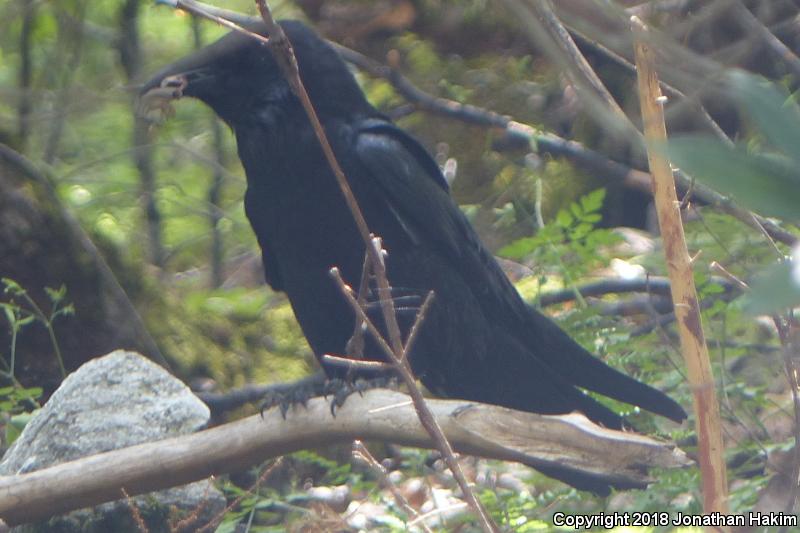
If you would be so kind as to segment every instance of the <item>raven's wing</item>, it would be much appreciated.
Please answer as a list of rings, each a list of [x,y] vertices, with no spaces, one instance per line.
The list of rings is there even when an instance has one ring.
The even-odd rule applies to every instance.
[[[451,199],[447,184],[439,168],[424,148],[413,138],[392,124],[378,119],[362,122],[355,144],[356,157],[364,166],[368,174],[380,187],[399,223],[415,242],[422,238],[433,242],[436,246],[464,276],[485,304],[491,307],[486,311],[507,313],[511,310],[523,314],[527,313],[516,291],[491,255],[483,246],[474,230],[464,215]]]
[[[663,393],[611,368],[584,349],[544,315],[526,305],[492,256],[483,246],[474,230],[450,197],[443,176],[433,160],[415,140],[388,122],[373,120],[362,123],[355,144],[355,155],[370,176],[378,184],[402,227],[413,233],[412,239],[430,239],[453,266],[454,271],[461,273],[488,315],[508,324],[508,329],[523,342],[529,356],[524,369],[534,375],[555,375],[567,388],[576,385],[643,408],[677,421],[686,417],[683,409]]]

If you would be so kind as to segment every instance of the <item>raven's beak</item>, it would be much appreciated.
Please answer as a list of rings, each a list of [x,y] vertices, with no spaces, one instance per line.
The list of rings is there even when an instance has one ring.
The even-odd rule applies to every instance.
[[[138,107],[141,115],[158,121],[171,114],[171,101],[186,96],[198,98],[213,108],[226,96],[220,94],[220,77],[226,76],[226,66],[246,47],[254,46],[255,42],[249,37],[233,31],[219,40],[167,66],[140,87],[140,101]],[[266,31],[262,21],[245,24],[246,29],[264,35]]]
[[[137,113],[144,118],[156,122],[160,122],[169,117],[174,113],[171,106],[172,101],[187,96],[200,96],[202,92],[202,84],[210,78],[205,69],[198,69],[173,74],[165,73],[166,69],[142,86],[137,107]]]
[[[205,93],[215,82],[212,65],[218,53],[213,47],[207,47],[177,61],[165,67],[140,87],[138,110],[140,116],[159,122],[172,114],[171,102],[184,96],[188,96],[203,99]]]

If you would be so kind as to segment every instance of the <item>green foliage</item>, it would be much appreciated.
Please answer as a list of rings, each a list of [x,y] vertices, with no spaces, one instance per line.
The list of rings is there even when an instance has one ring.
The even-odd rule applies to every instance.
[[[16,339],[21,328],[28,326],[34,322],[39,322],[46,328],[63,376],[66,376],[60,348],[56,338],[54,327],[54,322],[58,317],[74,314],[74,306],[65,303],[66,287],[62,285],[59,289],[45,288],[45,292],[50,300],[52,306],[48,312],[43,311],[20,284],[8,278],[1,278],[0,282],[4,287],[3,294],[12,298],[7,302],[0,302],[0,306],[3,310],[11,330],[11,347],[9,361],[3,360],[9,376],[13,379],[14,375],[16,355]],[[14,298],[19,299],[23,304],[17,304]]]
[[[793,222],[800,220],[800,156],[797,149],[800,144],[800,108],[787,94],[765,80],[737,71],[729,75],[730,93],[739,104],[743,113],[751,122],[760,143],[756,151],[741,145],[732,147],[716,139],[694,136],[682,136],[670,141],[668,150],[672,160],[698,179],[724,194],[729,195],[744,206],[764,215],[777,217]],[[797,258],[790,260],[781,259],[780,263],[765,270],[756,282],[750,295],[748,308],[754,313],[768,313],[800,306],[800,271]]]
[[[562,209],[557,213],[555,220],[541,228],[534,236],[521,238],[499,250],[500,255],[516,260],[526,259],[535,265],[557,265],[559,275],[568,281],[578,279],[599,266],[603,260],[598,254],[599,249],[615,244],[620,239],[610,230],[595,227],[601,219],[600,213],[605,195],[605,189],[598,189],[569,204],[568,208]]]
[[[794,220],[800,220],[800,177],[794,164],[789,158],[773,154],[750,153],[745,146],[730,147],[720,141],[702,136],[680,136],[669,142],[669,155],[676,164],[713,188],[730,195],[744,206],[764,215]]]
[[[190,377],[200,375],[214,379],[223,389],[240,386],[250,383],[268,383],[296,379],[308,373],[312,358],[306,342],[295,320],[290,306],[284,297],[270,294],[264,285],[252,289],[208,290],[189,283],[184,286],[163,294],[159,310],[145,316],[149,329],[162,341],[162,348],[176,364],[179,375]]]
[[[746,307],[752,314],[767,314],[779,310],[800,306],[800,254],[796,254],[792,259],[771,266],[762,272],[754,281],[752,285],[753,296],[746,301]]]
[[[292,453],[291,455],[292,459],[315,469],[319,469],[323,474],[319,481],[320,484],[331,485],[339,485],[356,481],[356,478],[351,470],[350,464],[339,464],[335,461],[324,457],[312,451],[305,450]]]
[[[4,420],[5,429],[2,442],[5,447],[10,446],[19,436],[26,425],[35,413],[34,407],[38,406],[37,400],[42,395],[42,387],[33,387],[27,388],[16,385],[0,388],[0,420]]]

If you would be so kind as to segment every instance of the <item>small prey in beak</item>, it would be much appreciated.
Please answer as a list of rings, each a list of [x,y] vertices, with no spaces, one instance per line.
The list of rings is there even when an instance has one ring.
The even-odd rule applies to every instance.
[[[182,74],[168,76],[163,79],[158,87],[150,89],[140,96],[137,108],[137,114],[142,117],[152,122],[160,124],[175,115],[175,111],[172,105],[172,101],[181,98],[188,83],[186,76]]]

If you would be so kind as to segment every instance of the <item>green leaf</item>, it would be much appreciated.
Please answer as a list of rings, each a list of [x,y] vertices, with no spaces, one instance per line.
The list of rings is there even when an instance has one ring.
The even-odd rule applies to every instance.
[[[0,280],[5,286],[4,292],[9,293],[13,295],[20,295],[25,293],[25,290],[15,281],[9,278],[3,278]]]
[[[800,154],[797,150],[800,146],[800,108],[790,98],[787,94],[774,84],[760,77],[749,74],[743,71],[736,70],[729,74],[731,92],[740,105],[742,109],[774,147],[780,150],[786,155],[800,162]]]
[[[581,205],[585,213],[589,213],[601,210],[606,191],[601,188],[584,195],[580,200]]]
[[[691,175],[724,195],[730,195],[740,204],[763,215],[772,216],[794,221],[800,220],[800,175],[791,165],[788,159],[747,153],[740,147],[732,148],[710,137],[690,135],[678,137],[669,142],[668,152],[671,160]]]
[[[27,388],[17,389],[17,397],[21,399],[34,399],[39,398],[42,394],[44,390],[40,387],[31,387]]]
[[[538,240],[534,237],[526,237],[514,241],[511,243],[503,247],[498,251],[498,255],[510,259],[515,259],[517,260],[523,258],[533,252],[538,245]]]
[[[787,261],[772,266],[767,269],[753,282],[750,293],[745,301],[744,309],[753,314],[768,314],[800,306],[800,283],[793,274],[792,269],[799,266]]]
[[[66,293],[66,285],[61,285],[58,289],[54,289],[49,287],[45,287],[44,289],[53,304],[57,304],[62,301]]]
[[[11,304],[0,304],[0,307],[3,311],[9,324],[14,324],[16,321],[16,313],[15,315],[16,306],[12,306]]]
[[[557,215],[555,219],[556,225],[562,228],[567,228],[571,225],[574,219],[572,215],[568,211],[564,210],[560,210]]]

